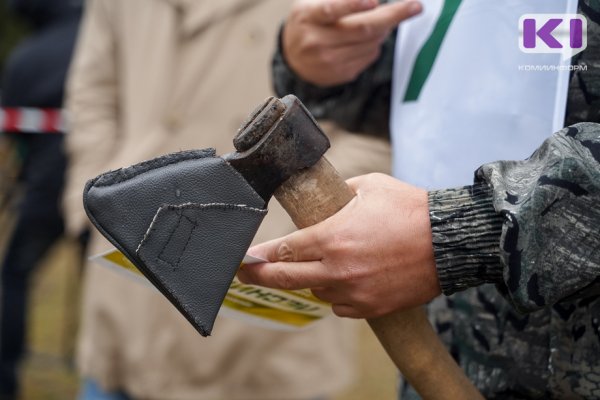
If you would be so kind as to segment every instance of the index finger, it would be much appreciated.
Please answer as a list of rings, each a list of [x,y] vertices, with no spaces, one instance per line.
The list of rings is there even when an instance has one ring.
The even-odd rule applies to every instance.
[[[423,8],[421,2],[412,0],[410,1],[404,1],[381,5],[371,10],[346,16],[338,21],[338,27],[350,31],[360,31],[363,35],[367,36],[382,32],[388,32],[396,28],[402,21],[421,13]]]
[[[323,230],[327,228],[323,224],[318,224],[313,226],[302,229],[280,238],[276,239],[251,247],[248,252],[249,255],[273,262],[281,261],[290,262],[322,260],[322,244]]]
[[[356,13],[372,9],[378,5],[378,0],[312,0],[301,4],[305,7],[306,15],[309,16],[312,21],[324,24],[332,24],[336,22],[341,18]]]
[[[282,262],[245,265],[238,271],[238,277],[243,283],[263,286],[277,289],[290,290],[294,290],[325,286],[329,286],[329,279],[326,267],[319,261],[312,261],[310,262]]]

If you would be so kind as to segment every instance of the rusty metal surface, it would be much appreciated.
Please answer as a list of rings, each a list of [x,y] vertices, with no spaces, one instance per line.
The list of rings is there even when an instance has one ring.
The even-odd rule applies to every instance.
[[[281,99],[269,98],[251,114],[238,133],[234,141],[237,152],[231,153],[223,156],[247,181],[265,201],[269,200],[277,188],[290,177],[299,171],[312,166],[320,159],[330,146],[329,140],[321,130],[315,120],[298,99],[291,94]]]

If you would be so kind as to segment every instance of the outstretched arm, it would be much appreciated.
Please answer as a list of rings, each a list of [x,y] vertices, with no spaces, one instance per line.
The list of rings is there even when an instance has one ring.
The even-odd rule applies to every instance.
[[[530,311],[551,305],[566,297],[582,295],[600,286],[600,156],[600,124],[579,124],[559,132],[551,137],[526,161],[501,161],[485,165],[478,170],[476,184],[463,188],[428,192],[383,175],[368,175],[348,181],[358,195],[343,209],[322,223],[250,249],[252,255],[268,259],[269,263],[246,266],[240,272],[240,278],[246,282],[287,289],[312,288],[315,295],[332,303],[334,312],[340,316],[370,318],[425,303],[443,291],[448,294],[488,282],[506,286],[514,306],[523,311]]]

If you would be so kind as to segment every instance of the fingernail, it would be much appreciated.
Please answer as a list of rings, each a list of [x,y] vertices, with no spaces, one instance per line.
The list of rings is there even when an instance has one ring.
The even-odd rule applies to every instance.
[[[411,16],[412,16],[416,15],[422,12],[422,8],[423,8],[421,3],[417,1],[410,1],[408,5],[408,11]]]

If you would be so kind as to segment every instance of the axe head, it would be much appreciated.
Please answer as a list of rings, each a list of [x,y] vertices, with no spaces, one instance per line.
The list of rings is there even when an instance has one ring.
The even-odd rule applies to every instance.
[[[303,105],[292,95],[281,100],[272,98],[268,99],[252,113],[240,130],[234,141],[238,151],[219,158],[213,149],[187,151],[170,154],[129,167],[105,173],[87,182],[84,192],[84,205],[89,218],[102,234],[124,254],[150,281],[163,295],[169,299],[203,336],[210,336],[215,318],[241,262],[265,214],[268,201],[275,190],[296,172],[309,167],[318,161],[329,146],[328,140]]]

